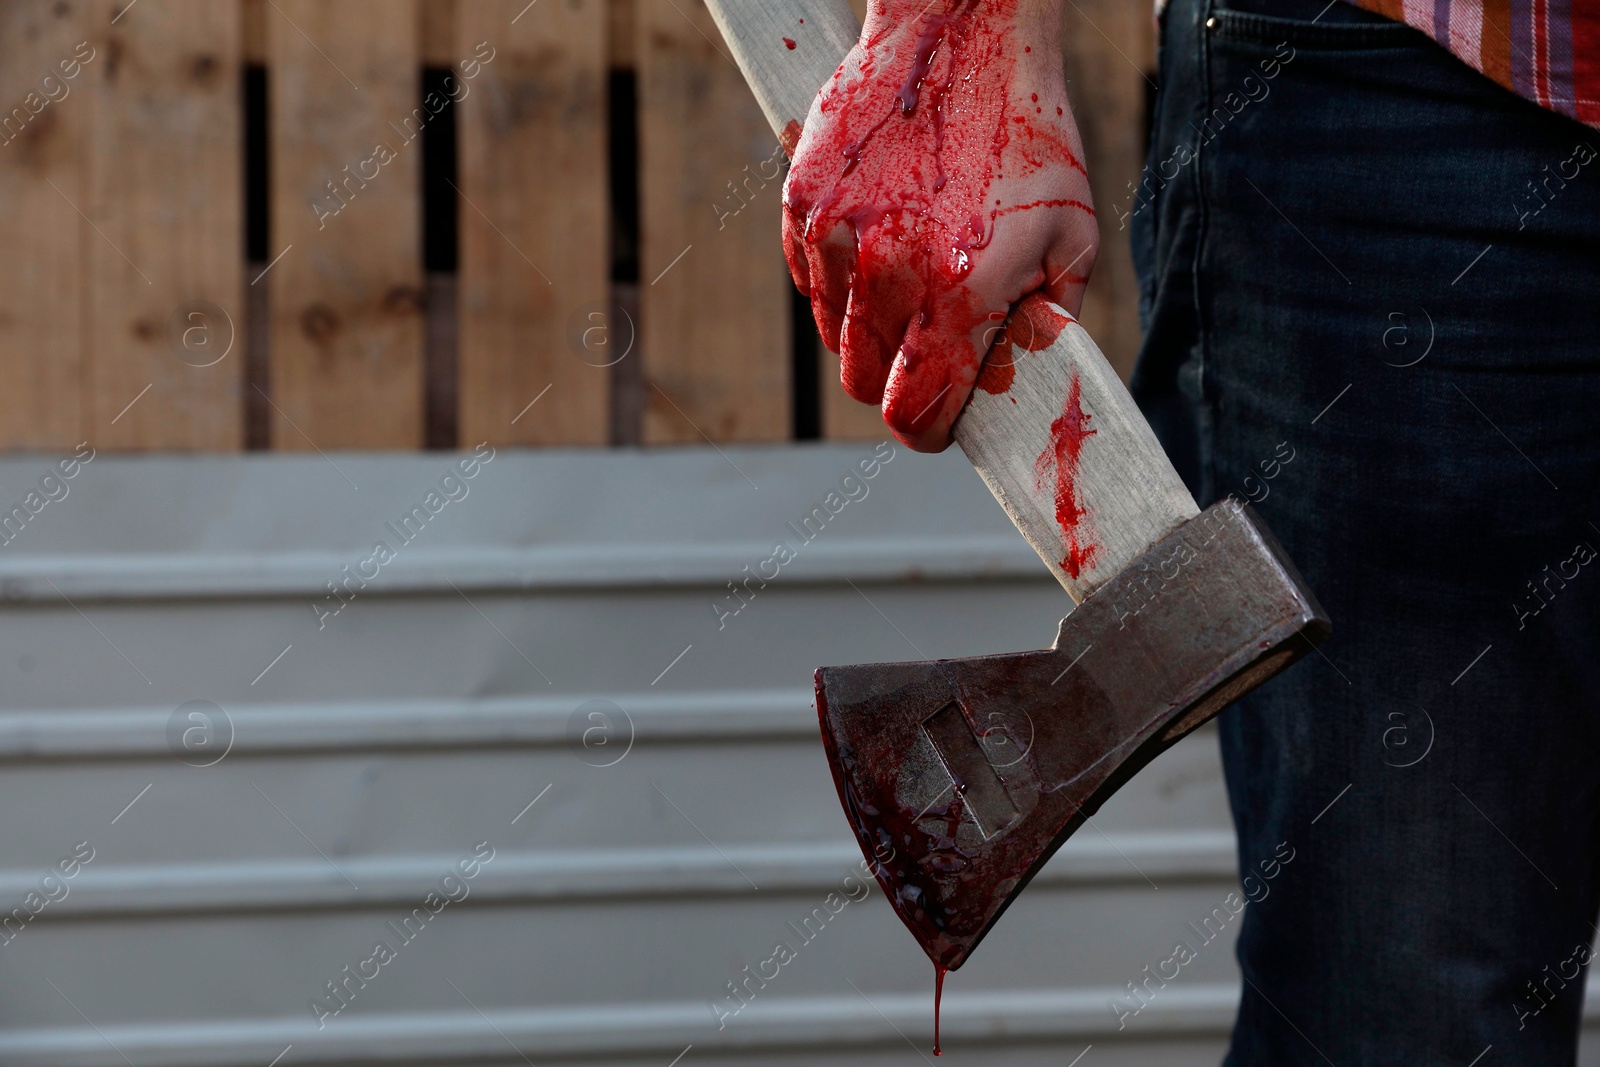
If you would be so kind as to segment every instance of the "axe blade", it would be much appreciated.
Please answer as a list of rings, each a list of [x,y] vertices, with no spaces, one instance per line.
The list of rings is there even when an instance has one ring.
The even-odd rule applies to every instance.
[[[1155,544],[1064,618],[1052,649],[961,659],[819,668],[815,676],[818,713],[828,758],[843,807],[869,865],[898,913],[937,967],[958,968],[1049,857],[1113,793],[1162,750],[1310,650],[1331,632],[1331,622],[1270,532],[1247,506],[1231,500],[1217,503]]]

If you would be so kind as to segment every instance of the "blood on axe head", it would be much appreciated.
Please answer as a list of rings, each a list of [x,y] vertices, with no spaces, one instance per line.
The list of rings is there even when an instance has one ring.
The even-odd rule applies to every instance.
[[[1314,646],[1331,625],[1270,533],[1246,505],[1226,500],[1177,528],[1116,574],[1062,620],[1056,642],[1046,650],[919,663],[890,663],[821,668],[814,676],[822,731],[838,791],[861,847],[897,912],[939,968],[956,969],[1050,856],[1109,796],[1159,753]]]
[[[1012,361],[1012,385],[998,395],[976,390],[952,434],[1024,536],[1076,603],[1049,649],[964,659],[826,667],[815,672],[817,705],[825,748],[845,812],[864,854],[895,909],[941,973],[959,967],[1054,851],[1124,783],[1174,742],[1315,647],[1332,625],[1276,540],[1250,508],[1230,498],[1201,513],[1118,377],[1074,317],[1036,294],[1015,308],[1004,339],[986,358]],[[860,27],[846,0],[707,0],[710,10],[780,140],[791,153],[818,92],[857,39]]]

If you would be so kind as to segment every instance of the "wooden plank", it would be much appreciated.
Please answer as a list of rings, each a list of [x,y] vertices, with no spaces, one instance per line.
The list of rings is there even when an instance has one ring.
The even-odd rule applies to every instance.
[[[608,0],[608,46],[609,64],[614,69],[633,69],[636,61],[636,0]]]
[[[605,123],[606,11],[604,0],[571,0],[528,7],[527,0],[476,0],[460,5],[459,38],[464,58],[483,55],[460,110],[460,325],[461,441],[519,444],[604,443],[608,438],[608,349],[583,350],[582,339],[625,342],[610,313]]]
[[[260,65],[266,63],[266,32],[265,25],[267,10],[265,0],[241,0],[243,5],[242,20],[243,48],[243,61],[247,64]]]
[[[1080,318],[1124,381],[1130,375],[1141,340],[1138,318],[1138,284],[1133,270],[1128,230],[1118,219],[1131,209],[1128,182],[1138,182],[1145,156],[1145,68],[1153,64],[1154,32],[1148,6],[1113,0],[1077,0],[1066,9],[1065,59],[1068,95],[1080,130],[1101,237],[1098,261],[1086,291]]]
[[[430,67],[451,67],[462,57],[458,54],[457,23],[459,17],[457,0],[417,0],[421,19],[421,45],[424,63]]]
[[[638,359],[624,359],[612,368],[610,418],[611,429],[610,442],[613,446],[635,446],[643,443],[644,412],[647,404],[647,386],[644,378],[642,361]],[[614,282],[612,289],[612,298],[621,321],[640,322],[641,293],[638,281]]]
[[[89,275],[85,435],[113,449],[233,450],[242,447],[243,308],[239,72],[242,43],[241,4],[208,0],[149,0],[96,27],[93,39],[105,59],[86,68],[93,87],[85,214],[93,224],[85,245]]]
[[[72,205],[85,203],[81,164],[90,116],[87,90],[95,63],[105,61],[103,49],[84,65],[74,56],[87,37],[88,11],[82,0],[55,7],[16,0],[0,4],[0,233],[5,233],[6,251],[0,258],[0,381],[0,448],[65,449],[81,441],[84,344],[84,234],[93,235]],[[65,79],[61,61],[76,75]]]
[[[425,275],[426,295],[426,345],[425,446],[430,449],[454,449],[459,447],[459,379],[457,357],[457,345],[460,325],[458,310],[459,278],[457,274],[431,270]]]
[[[271,285],[273,447],[282,450],[419,447],[423,439],[423,344],[419,185],[419,18],[415,0],[273,0],[266,15],[272,118],[272,254],[280,257],[264,280]]]
[[[754,72],[751,82],[771,126],[779,131],[802,122],[818,87],[824,83],[854,39],[865,9],[865,0],[852,0],[854,21],[835,4],[816,0],[786,0],[782,3],[755,4],[746,2],[717,5],[717,16],[722,19],[721,38],[744,67]],[[841,390],[838,354],[822,350],[819,361],[822,437],[829,439],[880,439],[887,433],[878,408],[856,402]],[[793,50],[766,47],[789,33],[798,46]],[[789,30],[789,25],[803,17],[808,31]]]
[[[639,0],[638,15],[642,240],[642,343],[647,381],[645,441],[656,443],[789,439],[791,435],[791,359],[789,282],[779,243],[782,152],[701,0]]]

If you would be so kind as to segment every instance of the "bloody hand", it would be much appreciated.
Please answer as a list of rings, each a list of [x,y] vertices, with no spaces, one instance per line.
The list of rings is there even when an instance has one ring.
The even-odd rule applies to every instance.
[[[880,405],[886,422],[900,440],[917,451],[941,451],[1013,304],[1039,290],[1076,316],[1099,243],[1079,137],[1066,97],[1061,54],[1062,0],[873,0],[861,39],[812,106],[784,189],[784,245],[794,281],[809,297],[825,345],[842,356],[842,386],[855,400]]]

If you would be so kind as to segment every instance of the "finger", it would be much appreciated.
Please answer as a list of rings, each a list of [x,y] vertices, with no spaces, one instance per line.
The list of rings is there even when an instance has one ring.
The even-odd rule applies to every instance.
[[[919,312],[924,285],[912,265],[893,262],[894,240],[879,235],[868,236],[859,255],[842,334],[841,361],[841,385],[857,401],[877,405],[882,401],[885,385],[911,319]]]
[[[1042,290],[1054,302],[1076,318],[1080,313],[1084,291],[1097,259],[1099,240],[1097,222],[1092,213],[1075,212],[1066,224],[1063,236],[1050,247],[1045,260],[1045,280]]]
[[[804,215],[795,211],[785,204],[782,214],[782,243],[785,256],[793,282],[801,293],[809,296],[811,288],[809,268],[804,250],[803,237]]]
[[[941,452],[950,442],[950,431],[971,393],[982,361],[985,337],[993,334],[993,323],[1003,319],[1008,309],[1002,301],[986,308],[968,289],[958,288],[934,297],[926,314],[919,315],[911,322],[886,384],[882,408],[885,421],[899,440],[916,451]]]
[[[1049,281],[1044,268],[1051,234],[1061,229],[1020,213],[998,218],[988,246],[976,259],[963,283],[924,302],[924,312],[912,321],[886,387],[883,407],[885,420],[906,445],[920,451],[940,451],[949,444],[951,430],[979,378],[979,369],[990,349],[1005,340],[1016,324],[999,331],[1016,302]],[[988,392],[1003,393],[1011,386],[1012,345],[999,357],[1006,362],[983,385]]]
[[[848,306],[851,279],[855,260],[855,237],[848,227],[839,224],[819,239],[802,238],[808,263],[812,309],[823,343],[830,352],[840,353],[843,323]]]

